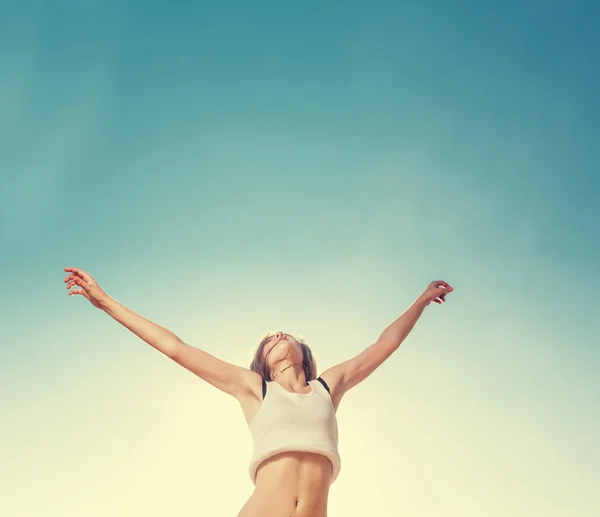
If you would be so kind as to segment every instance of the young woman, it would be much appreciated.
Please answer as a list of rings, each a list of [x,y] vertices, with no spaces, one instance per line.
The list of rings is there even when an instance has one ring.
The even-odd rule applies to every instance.
[[[329,488],[340,472],[336,411],[344,394],[366,378],[396,350],[411,331],[424,310],[431,302],[442,304],[453,288],[443,281],[433,281],[405,313],[387,327],[376,341],[357,356],[330,368],[317,377],[316,365],[309,347],[289,334],[278,332],[268,334],[261,342],[249,369],[230,364],[183,342],[173,333],[133,312],[107,295],[90,275],[78,268],[65,268],[67,275],[64,281],[70,295],[81,295],[152,346],[215,387],[235,397],[239,402],[253,439],[254,450],[250,466],[250,476],[255,486],[254,492],[237,517],[326,517]]]

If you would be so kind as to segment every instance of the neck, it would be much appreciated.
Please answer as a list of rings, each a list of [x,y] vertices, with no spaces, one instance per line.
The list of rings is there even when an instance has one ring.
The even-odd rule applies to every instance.
[[[302,364],[287,361],[278,365],[272,378],[272,380],[289,387],[293,389],[305,387],[308,384],[306,378],[305,372]]]

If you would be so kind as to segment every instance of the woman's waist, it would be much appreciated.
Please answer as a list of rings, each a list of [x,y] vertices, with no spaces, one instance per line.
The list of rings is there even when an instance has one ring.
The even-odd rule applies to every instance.
[[[256,490],[260,491],[290,494],[296,496],[304,496],[308,494],[317,494],[322,493],[327,494],[329,486],[332,482],[333,466],[329,458],[321,454],[301,451],[291,451],[276,454],[262,462],[258,469],[256,477]]]

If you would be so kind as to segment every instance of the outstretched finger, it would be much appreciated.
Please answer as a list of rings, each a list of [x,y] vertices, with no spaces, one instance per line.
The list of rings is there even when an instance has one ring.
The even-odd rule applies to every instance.
[[[74,286],[75,284],[81,287],[85,290],[89,288],[91,286],[85,280],[77,276],[73,278],[72,283]]]
[[[89,283],[93,283],[94,279],[87,273],[83,270],[79,268],[64,268],[65,271],[74,273],[85,280],[85,281]]]

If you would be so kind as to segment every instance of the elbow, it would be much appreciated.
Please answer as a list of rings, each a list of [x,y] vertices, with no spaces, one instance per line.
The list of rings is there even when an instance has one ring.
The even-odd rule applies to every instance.
[[[168,342],[164,344],[163,351],[164,355],[173,360],[177,360],[185,344],[178,338]]]

